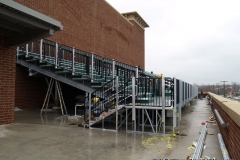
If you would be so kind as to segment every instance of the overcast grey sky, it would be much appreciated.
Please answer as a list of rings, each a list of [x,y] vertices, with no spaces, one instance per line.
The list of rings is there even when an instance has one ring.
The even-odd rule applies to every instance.
[[[139,13],[144,20],[148,23],[150,27],[145,29],[145,66],[146,71],[152,71],[157,74],[163,74],[170,77],[175,77],[190,83],[205,84],[214,84],[224,80],[228,81],[228,83],[235,82],[240,83],[240,4],[240,0],[107,0],[113,7],[121,13],[135,11]]]

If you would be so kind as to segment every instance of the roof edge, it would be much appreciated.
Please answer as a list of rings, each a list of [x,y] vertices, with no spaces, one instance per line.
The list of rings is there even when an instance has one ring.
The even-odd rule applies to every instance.
[[[39,20],[49,24],[53,26],[59,30],[63,30],[63,27],[60,21],[58,21],[50,17],[43,14],[32,9],[22,5],[18,3],[11,0],[0,0],[0,4],[2,4],[9,7],[10,8],[19,12],[23,12],[22,13]]]
[[[122,13],[122,14],[126,19],[135,21],[140,27],[144,29],[145,28],[149,27],[149,26],[143,18],[139,15],[137,11],[132,11],[134,12],[130,12]]]

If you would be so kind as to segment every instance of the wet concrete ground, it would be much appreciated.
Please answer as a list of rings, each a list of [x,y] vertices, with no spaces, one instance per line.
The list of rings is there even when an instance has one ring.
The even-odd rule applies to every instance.
[[[203,100],[197,100],[196,103],[188,107],[184,107],[182,111],[182,119],[179,130],[188,136],[177,136],[168,142],[168,135],[165,136],[161,135],[155,135],[125,133],[124,129],[118,132],[114,132],[91,129],[84,128],[73,125],[66,119],[55,119],[59,116],[60,112],[53,112],[45,114],[41,117],[39,114],[39,110],[26,110],[15,112],[15,123],[8,125],[0,125],[0,159],[16,160],[14,159],[24,160],[53,159],[64,160],[68,159],[72,160],[77,159],[86,160],[101,159],[110,160],[114,159],[129,160],[137,159],[148,160],[166,158],[186,159],[187,155],[192,153],[195,151],[187,149],[191,145],[193,141],[197,141],[199,137],[199,132],[203,127],[200,123],[209,119],[207,118],[213,115],[205,99]],[[217,125],[208,124],[208,132],[214,133],[214,135],[206,135],[206,148],[202,154],[203,159],[206,156],[211,158],[222,159],[222,155],[217,138],[217,134],[219,130]],[[151,142],[144,146],[142,142],[143,142]]]

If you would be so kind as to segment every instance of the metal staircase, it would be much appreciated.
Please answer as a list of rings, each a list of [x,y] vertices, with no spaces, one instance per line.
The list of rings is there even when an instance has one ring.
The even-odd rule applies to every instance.
[[[86,123],[83,125],[90,127],[102,122],[103,125],[105,120],[115,117],[116,131],[122,125],[124,121],[118,121],[119,115],[126,114],[125,119],[126,127],[128,124],[127,117],[131,117],[132,124],[137,122],[140,124],[140,119],[147,116],[148,120],[147,122],[152,126],[160,123],[159,121],[165,118],[165,109],[172,110],[176,104],[175,98],[176,87],[174,79],[161,77],[144,71],[140,68],[129,65],[102,57],[71,47],[45,40],[42,40],[17,47],[17,63],[28,68],[36,73],[41,74],[79,89],[85,91],[88,95],[85,102],[84,119]],[[158,123],[154,124],[154,118],[157,122],[156,118],[149,116],[148,111],[158,114]],[[99,102],[95,105],[92,101],[93,98],[98,98]],[[140,111],[145,112],[140,116]],[[129,108],[132,114],[128,113]],[[156,111],[161,109],[161,112]],[[132,130],[136,131],[134,127]],[[141,125],[144,126],[143,122]]]
[[[92,93],[98,87],[102,86],[117,76],[122,77],[118,80],[120,80],[131,77],[133,74],[135,77],[137,67],[118,62],[114,60],[109,59],[102,57],[71,47],[45,40],[41,40],[33,43],[17,47],[17,63],[34,70],[38,72],[47,76],[50,76],[50,72],[56,75],[54,78],[52,74],[51,77],[63,82],[60,77],[64,77],[75,82],[80,83],[78,88],[89,93]],[[138,68],[139,72],[144,73],[144,71]],[[64,83],[70,84],[65,79]]]

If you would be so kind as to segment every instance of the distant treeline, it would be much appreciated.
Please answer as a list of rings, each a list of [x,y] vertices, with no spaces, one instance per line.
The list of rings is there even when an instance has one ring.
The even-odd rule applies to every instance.
[[[199,92],[202,90],[204,92],[211,92],[217,94],[224,94],[224,89],[226,94],[236,95],[240,95],[240,84],[236,82],[232,82],[230,83],[225,83],[225,85],[224,87],[224,83],[212,84],[202,84],[200,85],[196,84],[194,85],[198,86]]]

